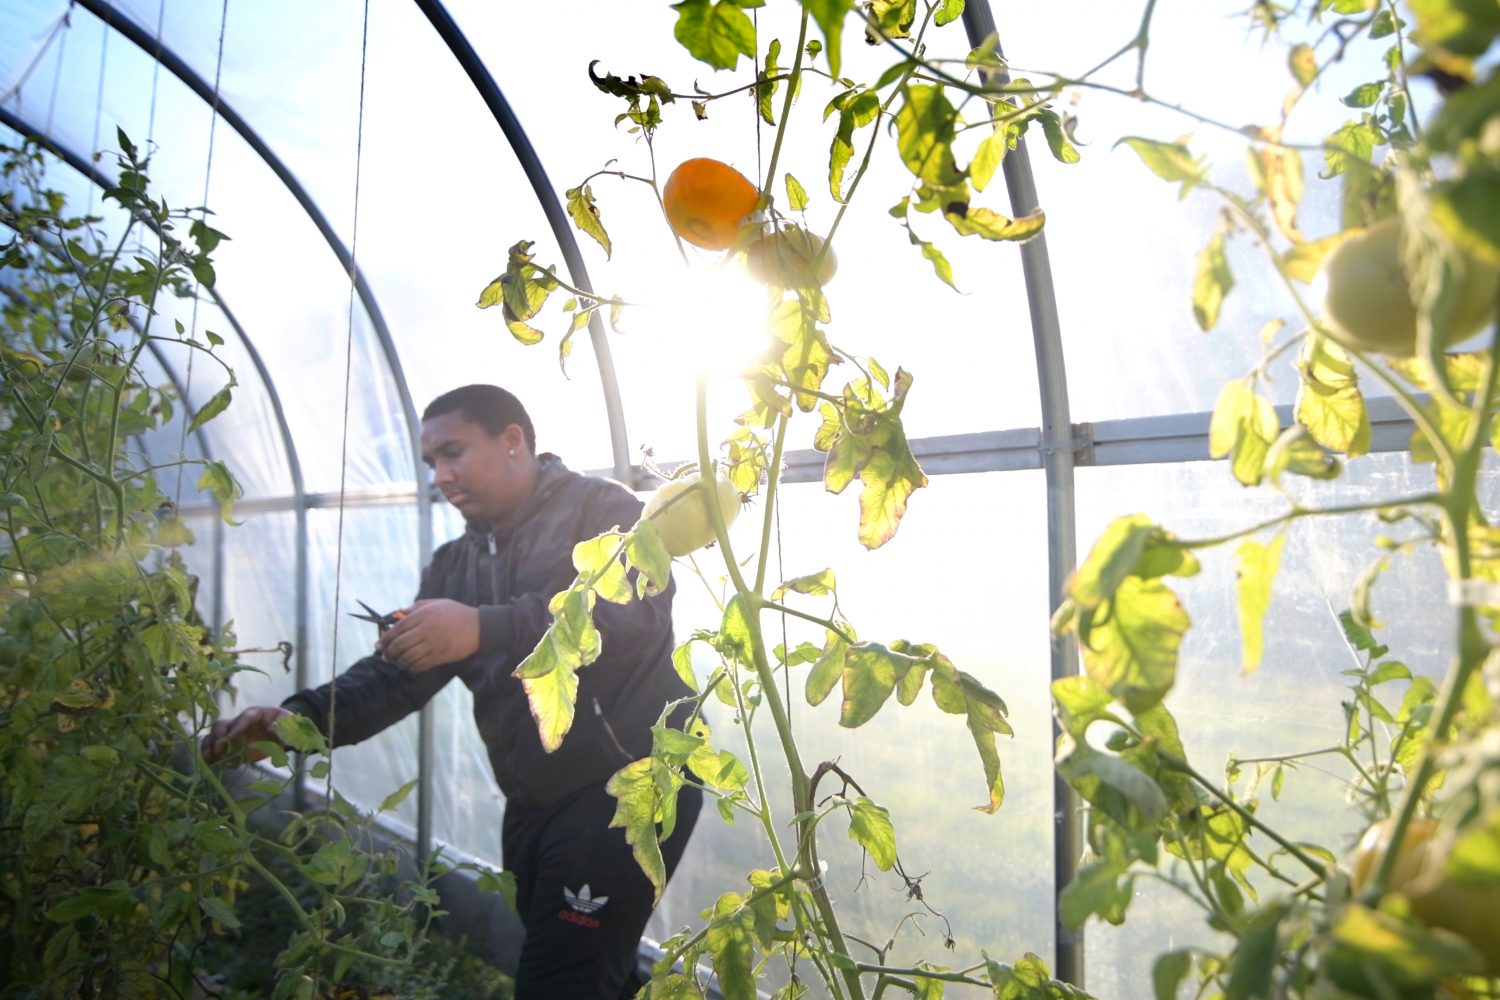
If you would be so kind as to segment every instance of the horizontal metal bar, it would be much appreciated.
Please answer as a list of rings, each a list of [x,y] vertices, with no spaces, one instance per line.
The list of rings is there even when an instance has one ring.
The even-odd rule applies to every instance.
[[[1076,465],[1096,467],[1209,461],[1210,412],[1202,412],[1075,424],[1072,438]],[[914,438],[908,444],[927,475],[938,475],[1042,469],[1043,445],[1039,428],[1017,428],[1008,430]],[[1380,396],[1366,401],[1372,428],[1371,452],[1404,451],[1415,427],[1395,400]],[[418,493],[411,486],[365,487],[345,492],[344,508],[395,506],[417,503]],[[811,449],[786,452],[783,482],[820,482],[826,454]],[[235,510],[250,513],[295,509],[294,497],[268,497],[238,500]],[[336,508],[341,504],[338,493],[310,493],[305,498],[307,508]],[[184,513],[213,512],[212,503],[183,504]],[[1292,406],[1276,407],[1281,426],[1292,424]],[[639,467],[633,471],[636,484],[648,483],[652,477]],[[588,470],[593,475],[614,476],[614,469]]]

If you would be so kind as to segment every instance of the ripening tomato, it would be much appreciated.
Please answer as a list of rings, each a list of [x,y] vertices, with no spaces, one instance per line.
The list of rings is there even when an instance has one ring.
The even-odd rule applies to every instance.
[[[678,236],[697,246],[712,250],[726,250],[741,240],[746,217],[755,211],[759,203],[759,189],[734,168],[718,160],[700,157],[684,161],[670,175],[662,191],[662,205],[669,225]]]
[[[1344,239],[1329,253],[1322,266],[1327,282],[1324,308],[1334,339],[1354,348],[1397,356],[1414,354],[1417,334],[1417,308],[1413,301],[1409,280],[1401,262],[1401,220],[1392,216]],[[1460,291],[1459,301],[1450,322],[1449,339],[1456,342],[1480,330],[1492,319],[1500,286],[1500,271],[1470,256]]]
[[[1446,845],[1434,839],[1439,829],[1435,819],[1413,817],[1404,837],[1386,889],[1408,898],[1412,913],[1425,926],[1446,929],[1466,939],[1485,959],[1485,972],[1492,976],[1500,975],[1500,890],[1458,881],[1445,873]],[[1389,848],[1394,819],[1388,819],[1369,827],[1357,846],[1352,859],[1351,885],[1357,893],[1371,879]]]
[[[716,537],[698,475],[690,475],[664,483],[646,502],[641,520],[650,520],[658,532],[668,552],[675,557],[684,556],[715,541]],[[733,523],[741,504],[740,494],[728,480],[716,477],[712,490],[726,528]]]

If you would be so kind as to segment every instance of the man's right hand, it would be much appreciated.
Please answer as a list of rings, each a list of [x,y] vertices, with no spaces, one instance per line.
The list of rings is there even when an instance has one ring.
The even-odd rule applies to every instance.
[[[259,742],[281,743],[275,727],[279,719],[294,714],[283,708],[268,706],[255,706],[246,709],[232,719],[217,719],[202,742],[201,753],[206,763],[215,764],[238,747],[242,752],[238,761],[248,764],[263,759],[266,754],[250,745]]]

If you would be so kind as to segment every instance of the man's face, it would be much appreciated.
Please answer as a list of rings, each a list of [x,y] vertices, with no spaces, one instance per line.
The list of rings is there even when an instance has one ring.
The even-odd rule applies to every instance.
[[[466,520],[481,525],[491,525],[503,520],[525,500],[526,486],[521,477],[522,464],[527,458],[524,435],[519,426],[513,424],[497,435],[490,435],[482,425],[466,419],[461,412],[451,411],[423,421],[421,436],[422,459],[433,471],[432,482],[462,514]]]

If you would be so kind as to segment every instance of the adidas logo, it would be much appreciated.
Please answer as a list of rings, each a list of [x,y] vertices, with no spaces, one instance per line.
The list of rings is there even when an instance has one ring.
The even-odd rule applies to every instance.
[[[576,893],[565,886],[563,892],[567,908],[559,911],[558,917],[567,922],[593,929],[601,927],[601,921],[591,915],[597,911],[608,902],[609,896],[593,897],[589,886],[585,884]]]
[[[609,896],[592,897],[589,885],[584,884],[578,892],[574,893],[571,889],[564,887],[563,895],[568,906],[576,912],[590,914],[595,912],[608,902]]]

